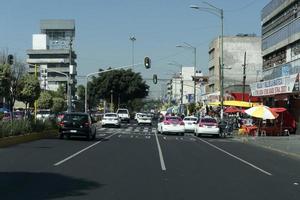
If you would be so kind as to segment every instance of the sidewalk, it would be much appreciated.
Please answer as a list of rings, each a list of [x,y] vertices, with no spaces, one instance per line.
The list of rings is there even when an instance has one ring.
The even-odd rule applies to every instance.
[[[245,143],[247,143],[257,145],[266,148],[282,153],[300,158],[300,135],[291,135],[289,136],[240,136],[236,136],[232,139]]]

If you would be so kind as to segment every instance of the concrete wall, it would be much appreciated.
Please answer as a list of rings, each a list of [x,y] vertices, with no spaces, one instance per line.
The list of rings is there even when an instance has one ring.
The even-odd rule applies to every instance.
[[[261,37],[243,36],[225,36],[224,39],[224,87],[236,84],[241,84],[243,80],[243,74],[244,54],[246,51],[246,84],[250,84],[259,80],[259,71],[261,71],[262,64],[261,49]],[[210,80],[209,81],[210,84],[215,84],[215,91],[219,91],[219,57],[221,56],[221,52],[219,46],[219,37],[211,42],[209,49],[209,53],[213,51],[214,56],[210,56],[209,65],[208,64],[209,69],[214,67],[214,73],[209,75]]]

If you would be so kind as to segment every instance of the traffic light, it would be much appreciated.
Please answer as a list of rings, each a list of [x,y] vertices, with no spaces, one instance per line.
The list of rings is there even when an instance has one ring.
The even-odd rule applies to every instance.
[[[10,65],[12,65],[14,61],[14,59],[13,55],[9,54],[7,58],[7,63]]]
[[[153,76],[153,83],[156,84],[157,84],[157,75],[155,73]]]
[[[151,67],[151,59],[149,57],[145,57],[144,61],[144,65],[146,69],[152,68]]]

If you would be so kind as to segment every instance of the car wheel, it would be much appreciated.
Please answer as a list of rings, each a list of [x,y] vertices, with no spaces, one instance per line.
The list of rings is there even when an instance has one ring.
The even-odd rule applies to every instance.
[[[182,134],[181,132],[181,136],[184,136],[185,135],[184,131]]]
[[[91,136],[90,131],[89,131],[86,137],[87,140],[90,140],[91,138]]]

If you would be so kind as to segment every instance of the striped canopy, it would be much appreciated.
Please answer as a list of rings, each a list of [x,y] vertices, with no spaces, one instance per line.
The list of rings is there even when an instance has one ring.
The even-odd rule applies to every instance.
[[[245,109],[245,114],[246,113],[251,116],[254,117],[264,119],[274,119],[278,117],[278,114],[270,109],[269,107],[261,105],[257,106],[255,106],[246,110]]]

